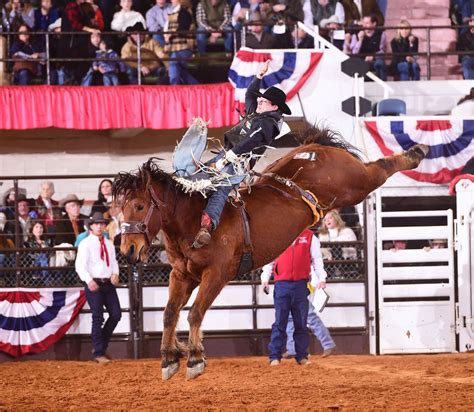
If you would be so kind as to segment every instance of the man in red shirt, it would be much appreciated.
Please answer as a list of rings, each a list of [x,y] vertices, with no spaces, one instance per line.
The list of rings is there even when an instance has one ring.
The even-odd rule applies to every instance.
[[[313,287],[317,287],[319,282],[316,274],[324,270],[320,250],[319,255],[313,251],[320,249],[319,241],[310,229],[306,229],[301,233],[282,255],[273,262],[263,267],[261,278],[261,282],[264,287],[268,287],[268,283],[272,273],[275,281],[274,295],[275,317],[269,345],[269,358],[271,367],[279,365],[287,343],[286,329],[290,312],[294,323],[295,359],[301,365],[309,364],[308,353],[309,339],[307,325],[307,320],[309,304],[308,298],[309,292],[307,284],[310,280]]]

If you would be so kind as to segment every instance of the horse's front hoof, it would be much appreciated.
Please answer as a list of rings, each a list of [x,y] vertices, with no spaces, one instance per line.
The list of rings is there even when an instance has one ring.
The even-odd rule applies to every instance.
[[[194,379],[200,375],[203,374],[205,367],[206,366],[204,361],[202,362],[201,362],[192,367],[188,367],[187,370],[187,379]]]
[[[165,380],[169,380],[172,377],[178,372],[179,368],[179,362],[175,362],[177,363],[172,363],[166,367],[164,368],[162,368],[162,380],[167,381]]]

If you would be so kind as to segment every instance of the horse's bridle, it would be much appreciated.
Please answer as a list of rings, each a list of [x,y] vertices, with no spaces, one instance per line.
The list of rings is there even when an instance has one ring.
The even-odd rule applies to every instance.
[[[155,210],[166,207],[166,205],[163,201],[159,199],[152,185],[148,186],[149,196],[150,194],[151,203],[144,220],[142,221],[126,221],[121,224],[121,235],[130,234],[140,234],[144,235],[148,246],[150,246],[154,237],[149,230],[149,223]],[[160,228],[162,223],[162,217],[160,212]]]

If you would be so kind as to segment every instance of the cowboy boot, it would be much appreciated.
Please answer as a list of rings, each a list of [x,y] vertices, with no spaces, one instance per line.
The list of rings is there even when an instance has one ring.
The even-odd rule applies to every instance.
[[[211,239],[212,221],[209,215],[204,211],[201,218],[201,227],[196,236],[192,245],[196,249],[200,248],[209,244]]]

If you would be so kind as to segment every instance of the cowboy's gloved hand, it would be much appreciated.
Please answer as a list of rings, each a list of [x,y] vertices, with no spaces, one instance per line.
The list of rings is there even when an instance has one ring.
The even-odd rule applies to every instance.
[[[225,153],[225,158],[228,162],[232,163],[237,161],[238,160],[238,156],[231,150],[230,150]]]

